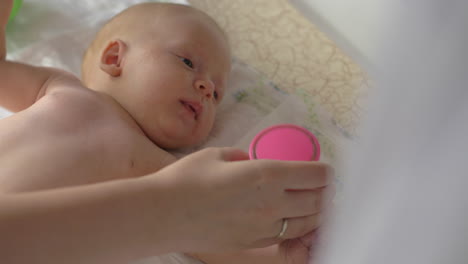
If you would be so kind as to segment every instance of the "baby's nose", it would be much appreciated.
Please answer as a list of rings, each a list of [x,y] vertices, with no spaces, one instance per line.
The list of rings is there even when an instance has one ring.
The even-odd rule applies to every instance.
[[[195,85],[198,90],[206,97],[209,99],[213,96],[214,91],[215,87],[214,83],[210,80],[198,80]]]

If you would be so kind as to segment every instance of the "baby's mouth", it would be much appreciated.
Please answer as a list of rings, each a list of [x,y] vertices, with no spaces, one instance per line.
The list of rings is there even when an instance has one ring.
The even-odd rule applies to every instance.
[[[195,121],[196,120],[197,120],[199,115],[201,111],[201,105],[195,102],[191,102],[180,100],[180,101],[185,108],[193,113]]]

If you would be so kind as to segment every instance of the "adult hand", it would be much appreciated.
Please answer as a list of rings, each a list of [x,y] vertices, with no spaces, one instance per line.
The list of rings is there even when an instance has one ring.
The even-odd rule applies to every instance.
[[[248,153],[232,148],[209,148],[187,156],[153,175],[144,178],[149,187],[156,186],[165,194],[158,193],[157,198],[165,197],[162,202],[158,202],[159,209],[162,203],[167,204],[164,219],[155,219],[155,224],[162,221],[162,225],[170,226],[174,240],[174,250],[188,252],[204,252],[220,250],[238,250],[266,246],[281,242],[282,240],[300,237],[315,229],[320,223],[321,201],[324,189],[331,181],[329,165],[318,162],[278,161],[270,160],[249,160]],[[283,218],[288,220],[287,229],[281,238],[277,237],[283,226]]]

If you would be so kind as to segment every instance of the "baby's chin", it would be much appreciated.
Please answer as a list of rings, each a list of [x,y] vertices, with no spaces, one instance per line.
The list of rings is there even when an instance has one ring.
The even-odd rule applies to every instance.
[[[163,139],[160,138],[156,139],[151,139],[157,146],[163,149],[168,150],[174,150],[188,148],[198,146],[202,144],[206,141],[207,136],[202,137],[204,138],[189,137],[173,138],[167,139],[169,138]]]
[[[198,146],[206,142],[211,130],[211,127],[200,126],[195,129],[186,126],[176,122],[159,122],[157,127],[153,127],[153,129],[146,129],[142,126],[144,133],[151,141],[159,147],[163,149],[169,150],[173,150]]]

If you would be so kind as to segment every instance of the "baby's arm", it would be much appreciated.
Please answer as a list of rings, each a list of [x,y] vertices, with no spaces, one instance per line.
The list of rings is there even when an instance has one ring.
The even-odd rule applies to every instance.
[[[30,106],[44,93],[47,82],[52,77],[63,73],[62,71],[55,69],[43,67],[38,67],[6,60],[6,49],[5,36],[6,26],[12,6],[13,0],[1,0],[0,3],[0,105],[14,112],[20,111]]]

